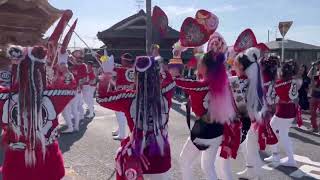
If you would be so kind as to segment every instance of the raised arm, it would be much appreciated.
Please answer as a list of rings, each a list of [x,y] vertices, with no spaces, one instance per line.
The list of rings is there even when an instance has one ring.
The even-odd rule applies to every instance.
[[[97,102],[98,103],[103,107],[116,111],[126,112],[130,107],[134,98],[136,97],[136,93],[134,91],[130,90],[121,90],[117,91],[112,91],[106,92],[100,91],[96,100]]]
[[[165,71],[166,72],[161,73],[161,75],[163,79],[161,85],[161,91],[163,95],[166,95],[168,93],[172,93],[173,95],[173,91],[176,86],[176,82],[173,79],[169,72]]]
[[[176,78],[175,80],[177,87],[179,87],[183,89],[187,94],[189,94],[193,92],[206,91],[208,90],[208,83],[203,81],[192,80],[188,79],[180,78]]]

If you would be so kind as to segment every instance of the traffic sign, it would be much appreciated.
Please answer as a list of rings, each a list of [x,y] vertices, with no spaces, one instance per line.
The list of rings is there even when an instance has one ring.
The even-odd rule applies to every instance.
[[[283,37],[284,37],[292,25],[293,23],[293,21],[287,21],[285,22],[279,22],[279,26],[278,27],[280,32],[282,36]]]

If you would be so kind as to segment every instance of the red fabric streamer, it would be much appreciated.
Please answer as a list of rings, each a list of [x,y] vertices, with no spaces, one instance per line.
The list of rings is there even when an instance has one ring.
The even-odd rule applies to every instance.
[[[297,104],[296,106],[297,114],[296,113],[297,117],[296,115],[297,120],[297,124],[299,128],[300,127],[303,125],[302,116],[301,109],[300,105]]]
[[[229,124],[225,124],[224,126],[224,130],[223,139],[221,146],[221,151],[220,156],[225,159],[231,158],[236,159],[238,150],[240,146],[241,136],[241,125],[240,121],[236,121],[228,125]]]

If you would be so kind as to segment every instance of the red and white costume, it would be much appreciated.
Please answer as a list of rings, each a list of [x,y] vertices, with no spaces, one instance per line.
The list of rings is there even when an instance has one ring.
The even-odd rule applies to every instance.
[[[207,179],[217,179],[215,167],[216,154],[219,152],[219,147],[221,146],[220,156],[226,159],[231,158],[236,158],[238,149],[240,144],[240,123],[236,121],[229,123],[235,119],[235,108],[232,100],[228,77],[224,66],[225,54],[220,52],[224,52],[225,43],[221,35],[215,32],[211,37],[211,41],[217,41],[219,48],[215,49],[211,47],[210,51],[204,56],[202,64],[206,63],[207,64],[213,61],[214,65],[207,66],[207,69],[216,69],[214,70],[207,70],[206,74],[207,74],[203,81],[199,81],[180,79],[176,79],[177,86],[183,89],[190,98],[192,110],[199,119],[195,121],[195,125],[191,128],[189,123],[189,127],[191,132],[190,136],[186,142],[180,155],[180,161],[182,172],[182,179],[186,180],[190,180],[194,179],[192,172],[192,166],[199,154],[201,153],[201,166]],[[232,177],[231,168],[228,176]],[[221,103],[223,108],[217,106]],[[200,133],[196,133],[196,131],[200,131]],[[224,103],[222,99],[226,100]],[[211,78],[217,78],[218,80]]]
[[[135,79],[134,75],[135,71],[134,68],[120,67],[122,66],[115,68],[116,76],[116,89],[119,90],[134,90],[135,88],[135,82],[134,84]]]
[[[277,99],[276,93],[274,88],[276,83],[274,79],[273,81],[268,74],[264,73],[265,74],[262,74],[265,100],[266,106],[265,104],[266,109],[262,117],[263,122],[261,123],[259,131],[259,141],[260,149],[265,151],[266,145],[272,145],[277,144],[278,140],[271,127],[270,124],[271,119],[275,112],[275,106]]]
[[[0,73],[0,85],[4,87],[9,87],[11,83],[11,72],[8,70],[1,70]]]
[[[184,146],[183,150],[180,155],[183,174],[183,179],[194,179],[192,175],[192,164],[197,156],[201,151],[194,146],[194,144],[199,144],[201,150],[201,146],[209,146],[209,148],[204,151],[202,151],[201,166],[208,178],[212,178],[215,176],[213,173],[216,156],[212,155],[219,153],[218,148],[222,145],[222,150],[220,155],[226,158],[236,158],[240,142],[240,123],[235,123],[229,126],[225,124],[214,123],[210,126],[212,130],[207,132],[207,138],[201,139],[191,136],[187,141]],[[177,86],[181,88],[189,95],[191,103],[192,110],[197,117],[202,117],[207,114],[208,110],[209,102],[209,97],[210,95],[209,90],[208,83],[204,81],[198,81],[178,78],[176,80]],[[229,144],[221,141],[223,137],[227,139],[233,137],[233,143]],[[232,177],[231,169],[226,173],[227,169],[224,169],[224,173],[223,177]],[[242,83],[240,88],[245,89],[245,81],[237,81]],[[244,96],[242,92],[237,91],[238,95]],[[235,83],[234,81],[230,81],[230,83]],[[244,100],[246,98],[241,98]],[[242,103],[238,101],[239,104]],[[228,153],[228,148],[230,148]],[[232,133],[234,134],[227,134]]]
[[[82,93],[83,85],[87,80],[87,66],[83,63],[77,63],[73,65],[70,69],[74,77],[76,85],[76,89],[77,93],[75,97],[71,100],[69,107],[66,108],[66,112],[63,113],[66,114],[71,114],[74,119],[74,125],[69,117],[67,121],[68,129],[62,132],[69,133],[74,131],[78,131],[79,129],[80,120],[84,118],[83,101]]]
[[[278,98],[275,115],[272,118],[270,124],[274,133],[278,136],[279,142],[283,147],[289,159],[279,162],[284,166],[296,166],[296,163],[294,159],[293,152],[292,142],[288,135],[290,127],[292,123],[296,117],[301,120],[301,116],[299,107],[295,102],[298,97],[298,90],[301,85],[301,80],[292,79],[285,81],[281,79],[276,82],[275,87],[275,91]],[[277,162],[281,161],[280,160],[278,144],[272,145],[272,156],[266,159],[270,161]]]
[[[160,179],[168,179],[167,175],[163,174],[167,172],[171,167],[171,159],[170,146],[168,140],[168,134],[167,130],[168,126],[169,111],[171,107],[173,91],[175,86],[175,83],[170,75],[167,71],[166,73],[162,74],[161,91],[161,102],[164,114],[162,121],[164,128],[161,132],[161,135],[164,139],[163,150],[163,154],[159,154],[156,150],[155,153],[152,145],[151,147],[147,143],[143,151],[143,157],[148,161],[148,165],[143,166],[142,170],[145,177],[149,176],[152,177],[157,177]],[[124,112],[128,123],[129,128],[131,132],[134,130],[136,119],[136,108],[137,94],[135,90],[120,90],[108,92],[103,88],[101,90],[99,87],[98,92],[99,96],[96,101],[102,106],[109,109],[116,111]],[[131,153],[127,154],[128,146],[130,146],[130,142],[129,137],[121,143],[122,146],[117,156],[117,179],[124,180],[125,176],[131,170],[126,168],[129,166],[126,162],[127,158],[131,158],[129,154]],[[151,138],[157,138],[152,136],[152,131],[147,131],[145,135],[142,131],[138,130],[133,134],[141,139],[144,137]],[[144,164],[139,159],[131,161],[140,164]]]
[[[135,85],[134,80],[135,72],[134,68],[130,68],[119,66],[120,67],[115,67],[114,72],[115,70],[115,78],[116,78],[115,82],[115,86],[116,90],[133,90],[135,89]],[[123,112],[119,111],[117,111],[115,112],[118,123],[118,128],[116,137],[120,139],[124,139],[127,135],[127,120],[126,116]]]
[[[87,76],[87,81],[83,86],[82,92],[84,101],[87,105],[89,111],[88,118],[90,119],[94,117],[94,94],[96,89],[97,81],[95,73],[92,65],[88,65],[87,68],[88,71]]]
[[[36,119],[30,115],[24,116],[19,115],[20,100],[23,98],[32,101],[27,95],[20,97],[23,86],[33,86],[30,84],[19,84],[19,82],[33,82],[32,78],[20,80],[18,74],[23,74],[20,69],[24,69],[28,63],[32,64],[32,60],[39,67],[37,63],[45,60],[32,56],[33,49],[29,47],[24,50],[29,54],[21,62],[18,69],[16,64],[13,67],[13,84],[9,87],[0,87],[0,112],[2,119],[2,127],[4,128],[3,143],[5,146],[5,155],[2,172],[4,180],[30,179],[35,180],[41,180],[45,179],[52,180],[60,180],[64,175],[64,171],[63,158],[57,142],[58,132],[58,122],[57,115],[63,110],[66,105],[75,95],[75,91],[63,83],[55,83],[51,85],[45,85],[41,94],[33,93],[30,94],[41,99],[41,110],[37,110],[41,116]],[[28,110],[20,113],[26,114],[29,111],[34,112],[35,107],[27,106]],[[36,65],[33,65],[36,71]],[[29,72],[33,73],[30,68]],[[41,86],[41,82],[37,84]],[[44,73],[40,75],[46,75]]]

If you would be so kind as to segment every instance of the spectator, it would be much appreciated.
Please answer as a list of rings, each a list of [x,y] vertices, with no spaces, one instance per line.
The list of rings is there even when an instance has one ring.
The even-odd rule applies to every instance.
[[[311,79],[307,76],[307,66],[303,64],[300,68],[300,72],[299,72],[302,79],[302,85],[300,89],[299,90],[299,104],[302,110],[308,110],[309,108],[308,92],[310,83],[311,83]]]
[[[312,66],[308,74],[308,77],[311,78],[312,97],[311,100],[311,116],[312,132],[317,132],[319,131],[317,119],[317,111],[319,107],[320,103],[320,80],[319,73],[320,65],[320,61],[316,61],[318,62],[312,63]]]

